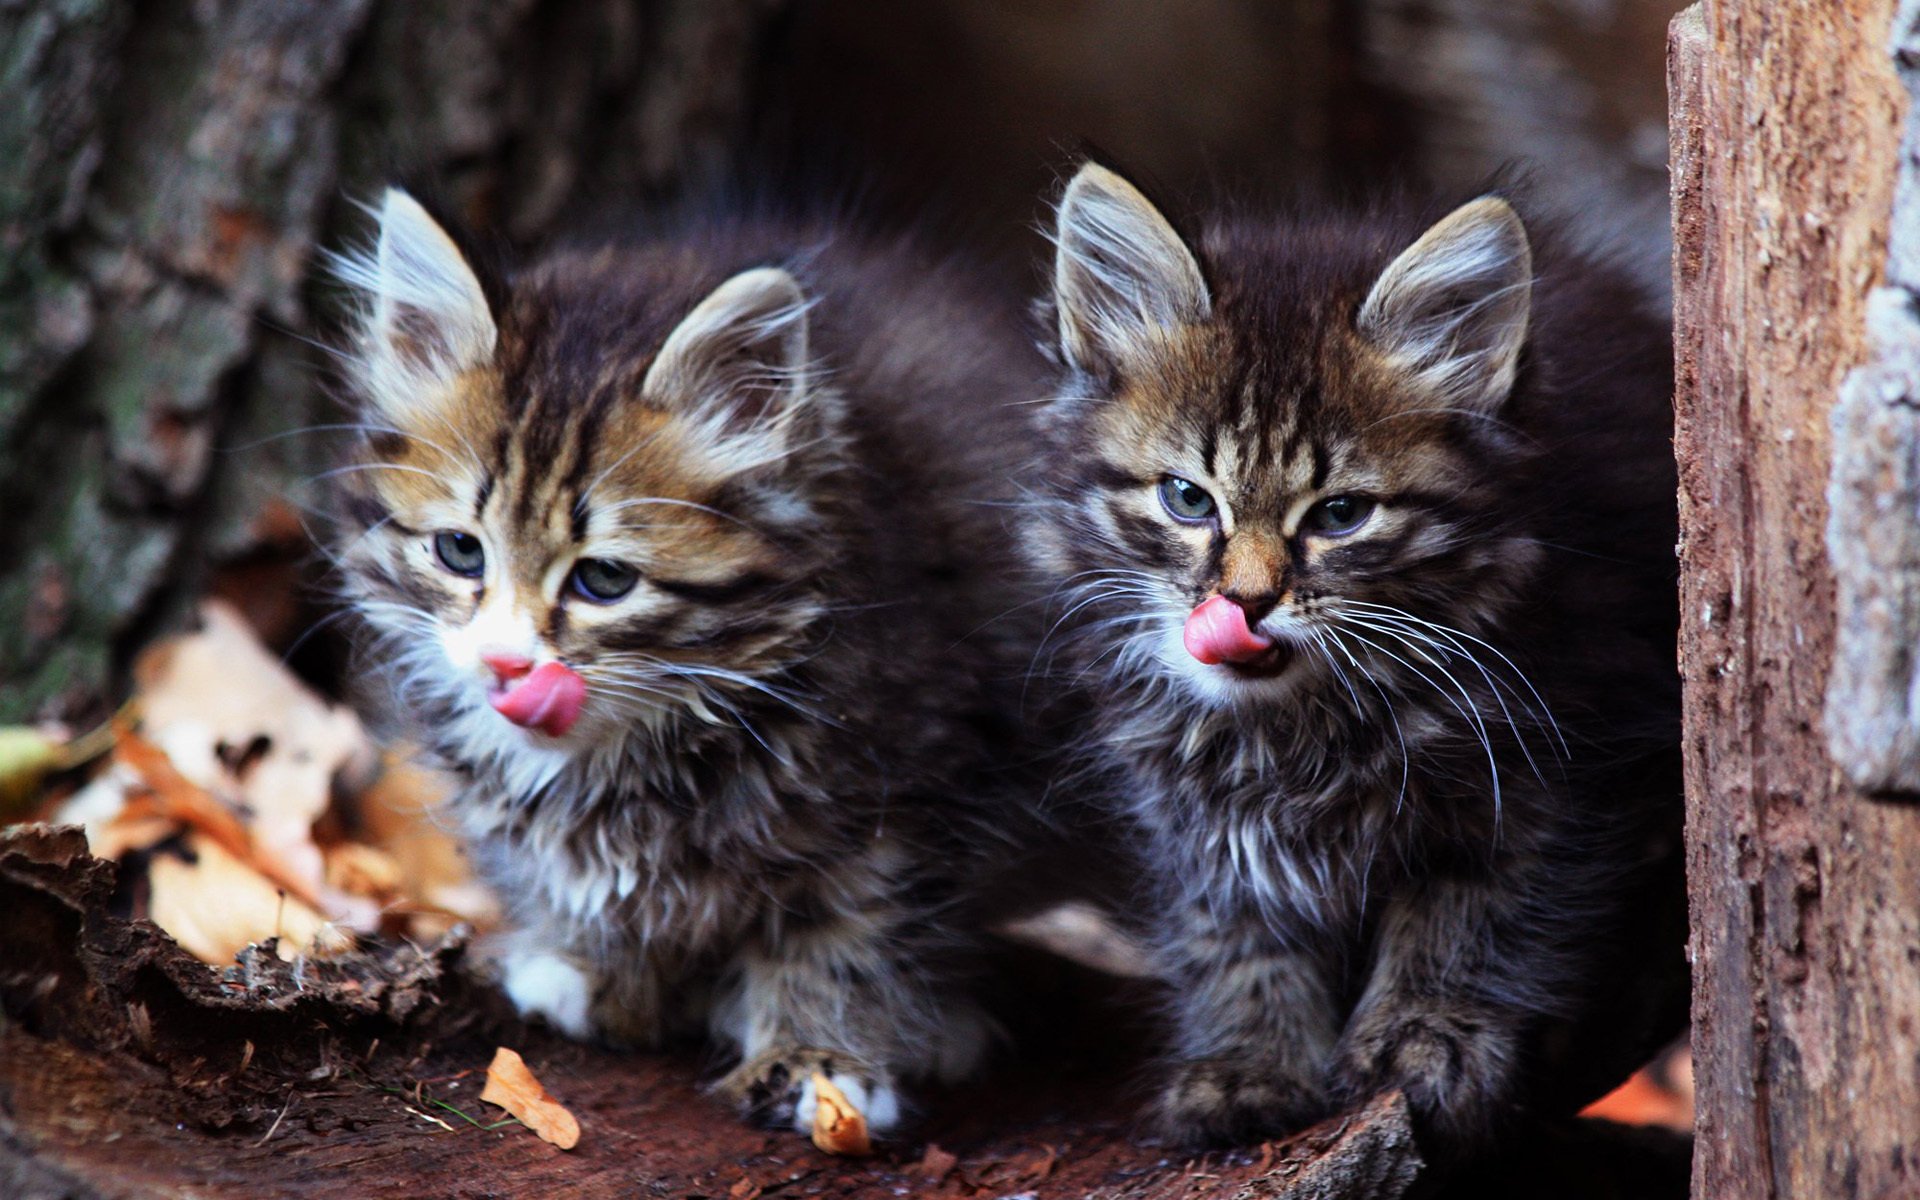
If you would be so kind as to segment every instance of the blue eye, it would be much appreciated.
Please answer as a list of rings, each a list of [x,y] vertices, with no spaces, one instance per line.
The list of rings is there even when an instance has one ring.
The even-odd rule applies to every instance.
[[[583,559],[576,564],[571,575],[572,586],[577,594],[595,603],[611,603],[631,592],[638,580],[638,571],[627,564],[612,560],[594,559]]]
[[[1302,520],[1302,530],[1323,536],[1343,536],[1353,533],[1366,523],[1376,506],[1372,499],[1359,496],[1336,496],[1322,500],[1309,509]]]
[[[1216,503],[1206,491],[1190,481],[1176,476],[1169,476],[1159,485],[1159,494],[1162,504],[1173,517],[1184,522],[1199,522],[1211,518],[1217,511]]]
[[[476,578],[484,574],[485,558],[483,545],[477,537],[468,533],[448,531],[435,534],[433,546],[437,559],[448,571],[463,577]]]

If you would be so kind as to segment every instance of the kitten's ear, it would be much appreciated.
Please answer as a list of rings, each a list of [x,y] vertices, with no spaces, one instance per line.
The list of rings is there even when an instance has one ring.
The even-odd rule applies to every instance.
[[[1212,303],[1197,261],[1174,228],[1136,187],[1109,169],[1090,163],[1083,165],[1066,188],[1057,212],[1054,293],[1062,349],[1069,363],[1097,375],[1110,375],[1142,355],[1161,331],[1206,319]]]
[[[362,293],[366,303],[361,350],[377,403],[403,403],[408,387],[445,381],[488,360],[497,345],[497,328],[479,279],[451,237],[414,198],[398,188],[388,188],[379,210],[379,233],[374,252],[335,259],[338,277]]]
[[[642,392],[667,406],[691,408],[719,417],[731,431],[763,429],[776,432],[806,393],[808,364],[808,302],[798,283],[785,270],[758,267],[729,278],[699,303],[672,331],[647,373]]]
[[[1441,220],[1385,269],[1359,311],[1358,328],[1396,364],[1449,403],[1487,411],[1501,404],[1512,389],[1529,325],[1533,263],[1528,237],[1518,215],[1503,198],[1487,196],[1468,203]]]

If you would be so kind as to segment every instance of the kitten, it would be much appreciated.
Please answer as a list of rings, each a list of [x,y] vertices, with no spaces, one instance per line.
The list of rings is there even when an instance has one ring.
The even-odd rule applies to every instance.
[[[1154,1114],[1170,1136],[1204,1144],[1288,1131],[1388,1088],[1402,1088],[1436,1154],[1471,1153],[1522,1110],[1574,1106],[1623,1074],[1685,1010],[1679,894],[1667,885],[1680,808],[1669,340],[1629,287],[1601,264],[1531,242],[1508,200],[1483,195],[1430,225],[1405,205],[1358,213],[1217,215],[1186,240],[1137,189],[1107,168],[1085,165],[1058,205],[1052,308],[1062,372],[1045,417],[1049,463],[1038,561],[1077,610],[1073,670],[1095,682],[1093,756],[1135,822],[1157,891],[1146,904],[1172,992],[1173,1062]]]
[[[988,857],[1006,858],[1013,780],[998,764],[1021,758],[1012,687],[1026,665],[1008,581],[1015,576],[995,476],[1021,434],[1013,401],[1038,392],[1044,365],[1019,322],[981,305],[964,277],[905,244],[753,215],[693,218],[651,237],[554,252],[496,280],[484,278],[419,204],[397,189],[384,197],[376,246],[337,262],[363,310],[350,358],[363,432],[342,477],[338,556],[388,714],[465,780],[450,810],[511,912],[502,979],[515,1004],[571,1034],[648,1045],[703,1030],[741,1055],[718,1089],[756,1119],[811,1128],[814,1073],[825,1072],[883,1133],[900,1120],[902,1080],[960,1077],[979,1060],[990,1029],[971,999],[970,889]]]

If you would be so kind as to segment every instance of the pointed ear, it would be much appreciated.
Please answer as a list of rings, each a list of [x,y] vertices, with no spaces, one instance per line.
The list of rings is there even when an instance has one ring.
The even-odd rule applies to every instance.
[[[808,355],[808,301],[794,277],[777,268],[756,268],[729,278],[699,303],[671,332],[644,378],[642,392],[665,406],[713,415],[730,431],[780,431],[807,391]]]
[[[451,378],[486,361],[496,348],[497,328],[478,278],[449,234],[404,190],[389,188],[379,209],[379,236],[373,252],[335,258],[336,275],[363,294],[365,314],[360,351],[375,403],[403,405],[409,393]]]
[[[1358,329],[1399,367],[1449,403],[1484,410],[1495,408],[1511,392],[1529,325],[1532,278],[1531,250],[1525,228],[1511,206],[1500,197],[1486,196],[1466,204],[1437,223],[1384,270],[1359,311]]]
[[[1054,292],[1061,348],[1069,363],[1096,375],[1110,375],[1141,356],[1160,331],[1203,320],[1210,314],[1211,299],[1196,259],[1172,226],[1137,188],[1112,171],[1091,162],[1082,167],[1067,186],[1057,211]]]

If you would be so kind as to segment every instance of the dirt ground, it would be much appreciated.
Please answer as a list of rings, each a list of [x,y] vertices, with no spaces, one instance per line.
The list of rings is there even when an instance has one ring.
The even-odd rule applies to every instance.
[[[1287,1142],[1194,1159],[1143,1140],[1133,1124],[1144,1038],[1119,985],[1035,960],[1037,1004],[1014,1018],[1017,1049],[986,1082],[936,1100],[908,1136],[864,1160],[828,1157],[796,1134],[746,1128],[702,1091],[711,1066],[693,1053],[652,1055],[584,1047],[520,1025],[495,992],[474,977],[458,936],[428,948],[390,941],[332,960],[281,961],[270,946],[251,948],[224,970],[195,960],[150,922],[116,917],[119,868],[89,857],[79,833],[25,825],[0,837],[0,1195],[12,1198],[271,1196],[328,1197],[856,1197],[1318,1197],[1347,1200],[1425,1195],[1616,1197],[1685,1196],[1686,1139],[1587,1121],[1550,1132],[1487,1177],[1439,1184],[1427,1178],[1400,1099],[1393,1094]],[[561,1152],[477,1097],[495,1046],[518,1048],[548,1091],[579,1119],[578,1147]]]

